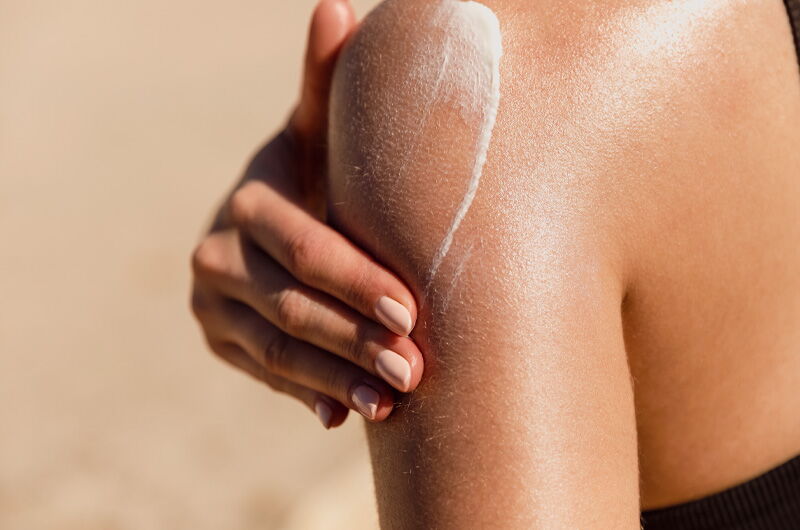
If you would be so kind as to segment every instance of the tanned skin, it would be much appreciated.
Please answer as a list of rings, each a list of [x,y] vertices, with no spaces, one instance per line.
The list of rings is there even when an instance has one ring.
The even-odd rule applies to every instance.
[[[408,284],[420,308],[413,337],[425,357],[425,372],[416,392],[406,395],[387,421],[368,426],[382,525],[386,528],[638,528],[639,511],[702,497],[753,477],[800,453],[800,148],[800,79],[786,15],[780,1],[601,0],[593,2],[484,0],[501,22],[504,48],[500,109],[480,189],[435,280],[427,282],[430,262],[464,192],[471,159],[462,147],[472,125],[454,120],[455,110],[442,104],[416,129],[392,118],[417,111],[413,97],[397,89],[406,85],[411,39],[420,38],[430,0],[388,0],[365,22],[342,53],[333,85],[330,131],[331,221]]]

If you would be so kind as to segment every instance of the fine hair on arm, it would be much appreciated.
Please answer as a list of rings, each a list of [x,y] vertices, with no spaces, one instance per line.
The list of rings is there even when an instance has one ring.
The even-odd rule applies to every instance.
[[[344,51],[334,79],[330,129],[330,214],[332,222],[404,279],[416,295],[421,310],[413,336],[425,356],[426,372],[418,390],[406,396],[386,423],[367,425],[382,527],[395,528],[638,528],[638,486],[635,417],[620,314],[624,286],[619,269],[619,247],[604,231],[612,229],[600,194],[593,193],[591,170],[554,141],[537,144],[542,135],[527,130],[554,111],[543,98],[524,93],[529,74],[518,73],[528,65],[523,36],[500,1],[489,5],[453,0],[386,0],[367,18]]]

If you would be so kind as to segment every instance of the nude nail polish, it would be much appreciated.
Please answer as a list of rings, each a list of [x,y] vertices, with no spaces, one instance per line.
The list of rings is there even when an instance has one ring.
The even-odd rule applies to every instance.
[[[379,320],[390,330],[402,336],[407,336],[412,330],[412,320],[409,311],[400,303],[386,296],[382,296],[377,302],[375,306],[375,313]]]
[[[328,404],[321,400],[317,400],[314,406],[315,411],[320,421],[325,428],[329,429],[331,425],[332,411],[331,407]]]
[[[352,392],[351,399],[356,407],[362,415],[369,419],[375,419],[380,398],[379,394],[373,389],[366,385],[360,385]]]
[[[411,369],[410,365],[406,359],[397,353],[390,350],[383,350],[376,355],[375,366],[376,370],[386,381],[399,390],[403,392],[407,392],[409,388],[411,380]]]

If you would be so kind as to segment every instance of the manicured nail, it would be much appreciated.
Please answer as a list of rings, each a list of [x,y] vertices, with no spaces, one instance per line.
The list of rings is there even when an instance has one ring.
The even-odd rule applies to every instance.
[[[380,398],[379,394],[375,390],[370,387],[365,385],[361,385],[354,390],[351,396],[353,402],[361,414],[369,419],[375,419]]]
[[[321,400],[317,400],[314,406],[315,411],[320,421],[325,428],[325,429],[329,429],[331,425],[332,409],[328,404]]]
[[[411,368],[409,363],[400,355],[390,350],[384,350],[378,353],[375,362],[376,371],[388,382],[402,392],[407,392],[409,388],[411,380]]]
[[[402,304],[386,296],[382,296],[377,302],[375,308],[375,312],[379,320],[388,328],[392,331],[402,336],[407,336],[412,330],[412,322],[410,313]]]

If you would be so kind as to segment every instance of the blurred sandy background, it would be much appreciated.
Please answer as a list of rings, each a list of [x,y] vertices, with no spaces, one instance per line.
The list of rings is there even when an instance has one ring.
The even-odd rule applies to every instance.
[[[375,527],[374,502],[361,422],[352,414],[345,428],[327,433],[304,407],[251,382],[208,355],[188,310],[189,254],[216,201],[236,178],[250,153],[282,124],[296,95],[311,0],[246,0],[231,2],[192,0],[0,0],[0,361],[0,529],[354,529]],[[376,0],[355,1],[360,15]]]

